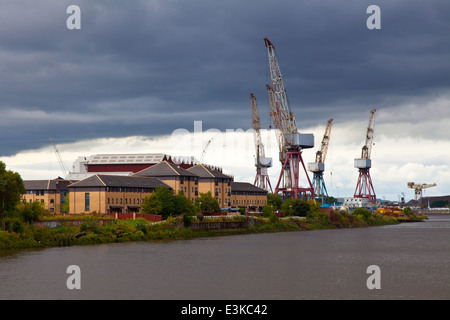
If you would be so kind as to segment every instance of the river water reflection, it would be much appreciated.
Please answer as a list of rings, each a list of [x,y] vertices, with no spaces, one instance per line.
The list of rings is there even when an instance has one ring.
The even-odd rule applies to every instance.
[[[441,299],[450,299],[450,215],[431,215],[429,221],[388,226],[352,229],[288,232],[284,233],[229,236],[166,242],[142,242],[88,246],[80,246],[11,252],[0,252],[0,299],[187,299],[191,300],[216,299]],[[81,270],[81,290],[69,290],[65,283],[69,276],[66,272],[68,265],[78,265]],[[381,271],[381,289],[369,290],[366,285],[367,269],[371,265],[378,265]]]

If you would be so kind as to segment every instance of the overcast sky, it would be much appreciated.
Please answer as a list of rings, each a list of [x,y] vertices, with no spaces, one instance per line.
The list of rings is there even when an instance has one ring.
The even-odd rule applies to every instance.
[[[360,156],[370,110],[377,108],[372,176],[377,194],[394,200],[402,192],[413,195],[405,186],[410,179],[418,179],[417,183],[436,182],[438,186],[428,190],[428,194],[450,194],[450,136],[448,128],[450,119],[450,5],[448,0],[345,1],[325,0],[268,1],[264,0],[214,0],[108,1],[2,0],[0,7],[0,159],[27,178],[54,178],[45,167],[52,155],[49,137],[54,139],[69,166],[79,156],[104,152],[177,153],[170,138],[176,129],[194,130],[194,121],[202,121],[203,130],[214,128],[224,132],[228,129],[245,131],[251,127],[250,92],[256,95],[263,129],[270,127],[269,106],[265,84],[269,81],[267,52],[263,39],[267,36],[275,46],[284,77],[291,110],[295,115],[300,132],[314,132],[316,147],[320,145],[325,124],[329,118],[334,118],[327,168],[333,168],[331,193],[352,196],[358,172],[353,167],[353,159]],[[251,181],[255,175],[251,149],[243,163],[235,160],[243,150],[238,146],[227,151],[234,160],[224,161],[223,149],[232,145],[217,141],[208,148],[209,162],[215,162],[241,180]],[[65,12],[70,4],[81,8],[81,30],[69,30],[65,22],[71,15]],[[371,15],[365,12],[370,4],[381,8],[381,29],[368,30],[365,22]],[[276,141],[267,141],[269,154],[276,158]],[[307,162],[314,159],[315,149],[303,152]],[[278,173],[275,166],[270,173],[276,181]],[[195,156],[202,157],[197,149]]]

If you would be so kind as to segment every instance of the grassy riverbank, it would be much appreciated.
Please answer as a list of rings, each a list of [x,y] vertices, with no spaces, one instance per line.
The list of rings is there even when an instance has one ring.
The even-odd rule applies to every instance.
[[[300,217],[277,218],[273,216],[269,218],[244,216],[205,218],[201,220],[194,217],[170,217],[166,220],[158,223],[150,223],[144,219],[132,220],[120,220],[110,219],[106,222],[98,217],[91,216],[73,218],[81,221],[76,227],[66,223],[56,228],[49,228],[26,223],[19,221],[0,221],[0,249],[16,249],[82,245],[136,241],[173,240],[190,239],[198,237],[231,235],[266,232],[278,232],[361,227],[376,226],[400,223],[397,218],[387,216],[367,215],[355,215],[340,211],[339,213],[323,214],[299,218]],[[64,217],[63,221],[70,221],[70,218]]]

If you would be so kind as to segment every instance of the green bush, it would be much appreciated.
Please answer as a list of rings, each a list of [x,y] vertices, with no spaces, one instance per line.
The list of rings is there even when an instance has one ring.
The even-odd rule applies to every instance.
[[[22,223],[19,221],[17,221],[13,223],[12,227],[12,231],[16,233],[22,233],[24,232],[24,228]]]
[[[184,227],[189,228],[192,224],[192,216],[188,215],[189,214],[185,214],[184,213],[183,218]]]
[[[148,223],[147,221],[136,221],[135,223],[135,227],[138,232],[142,232],[143,234],[147,234],[149,230]]]
[[[88,219],[80,225],[80,231],[82,232],[86,232],[101,233],[101,226],[98,220],[93,218],[89,218],[91,219]]]
[[[32,223],[39,220],[41,217],[48,214],[48,212],[41,203],[37,202],[33,202],[31,203],[22,203],[17,206],[17,210],[19,215],[21,216],[24,221],[28,223]]]

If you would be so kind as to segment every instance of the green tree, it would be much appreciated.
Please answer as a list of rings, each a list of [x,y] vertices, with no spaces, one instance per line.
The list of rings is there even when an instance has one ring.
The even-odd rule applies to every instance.
[[[174,200],[173,202],[174,195],[174,191],[165,187],[160,186],[158,187],[157,187],[155,191],[156,195],[159,200],[161,205],[161,209],[160,214],[161,214],[163,219],[168,219],[166,218],[174,214],[175,209]]]
[[[165,219],[172,215],[178,215],[185,214],[190,215],[195,213],[194,206],[190,200],[180,191],[176,196],[172,190],[164,187],[157,187],[154,193],[150,195],[145,197],[142,206],[142,212],[148,214],[158,214],[162,215],[162,218]]]
[[[152,193],[144,198],[142,205],[141,204],[142,209],[142,213],[147,214],[160,214],[162,210],[162,205],[156,193]]]
[[[69,194],[66,194],[64,198],[64,202],[61,205],[61,213],[69,213],[70,209],[70,205]]]
[[[204,214],[208,214],[221,211],[219,205],[217,201],[212,195],[210,191],[206,192],[208,193],[200,193],[200,196],[195,200],[197,208]]]
[[[8,170],[6,170],[6,164],[0,161],[0,218],[4,216],[8,212],[15,209],[17,205],[20,201],[22,196],[26,191],[23,181],[21,177],[18,173]]]
[[[273,213],[272,206],[268,204],[266,204],[265,206],[264,204],[262,211],[262,215],[265,217],[269,217],[274,214]]]
[[[195,207],[193,203],[186,197],[182,191],[180,191],[177,195],[173,197],[174,207],[174,214],[178,215],[182,214],[193,215],[195,214]]]
[[[449,201],[445,200],[435,200],[430,203],[430,208],[443,208],[448,206],[449,205]]]
[[[291,198],[289,198],[284,201],[282,205],[282,210],[286,216],[306,216],[310,211],[310,206],[307,201],[299,199]]]
[[[267,196],[267,204],[271,205],[273,211],[274,210],[281,210],[282,208],[283,201],[280,195],[272,193],[268,193]]]

